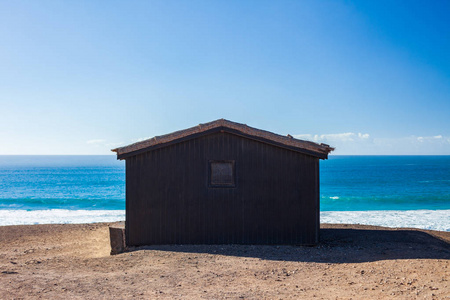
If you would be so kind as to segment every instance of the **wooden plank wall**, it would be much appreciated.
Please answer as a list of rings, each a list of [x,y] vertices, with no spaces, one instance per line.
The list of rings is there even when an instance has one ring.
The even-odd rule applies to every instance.
[[[217,133],[187,141],[134,156],[126,159],[126,237],[128,245],[175,244],[314,244],[318,242],[319,224],[319,160],[320,159],[227,133]],[[236,176],[236,188],[216,188],[208,187],[208,164],[209,160],[235,160]]]

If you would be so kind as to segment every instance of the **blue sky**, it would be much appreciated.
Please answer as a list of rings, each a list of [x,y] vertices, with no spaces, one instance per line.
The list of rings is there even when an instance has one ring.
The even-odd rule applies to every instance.
[[[224,118],[281,134],[287,134],[336,146],[335,154],[450,154],[450,1],[119,1],[2,1],[0,8],[0,154],[111,154],[110,149],[145,138],[167,133],[217,119]]]

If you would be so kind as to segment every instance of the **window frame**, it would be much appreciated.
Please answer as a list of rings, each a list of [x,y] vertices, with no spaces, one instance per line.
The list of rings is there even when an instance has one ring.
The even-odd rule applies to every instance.
[[[235,160],[209,160],[208,163],[208,187],[211,188],[236,188],[236,164]],[[232,170],[232,183],[221,184],[213,183],[212,180],[212,164],[215,163],[226,163],[231,164]]]

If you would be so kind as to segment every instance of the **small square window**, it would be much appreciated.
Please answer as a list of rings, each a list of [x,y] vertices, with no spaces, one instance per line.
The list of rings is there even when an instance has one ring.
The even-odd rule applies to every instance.
[[[235,161],[209,161],[209,186],[214,187],[235,187]]]

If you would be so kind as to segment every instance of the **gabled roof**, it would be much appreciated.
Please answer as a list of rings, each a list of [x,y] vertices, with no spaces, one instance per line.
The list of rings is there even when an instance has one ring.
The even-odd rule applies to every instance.
[[[253,128],[244,124],[237,123],[223,119],[214,121],[164,135],[155,137],[126,146],[111,150],[117,153],[118,159],[123,159],[137,154],[166,146],[200,136],[220,131],[227,132],[274,145],[310,155],[323,159],[327,158],[329,153],[335,149],[325,144],[319,144],[309,141],[296,139],[289,135],[285,136],[280,135],[260,129]]]

